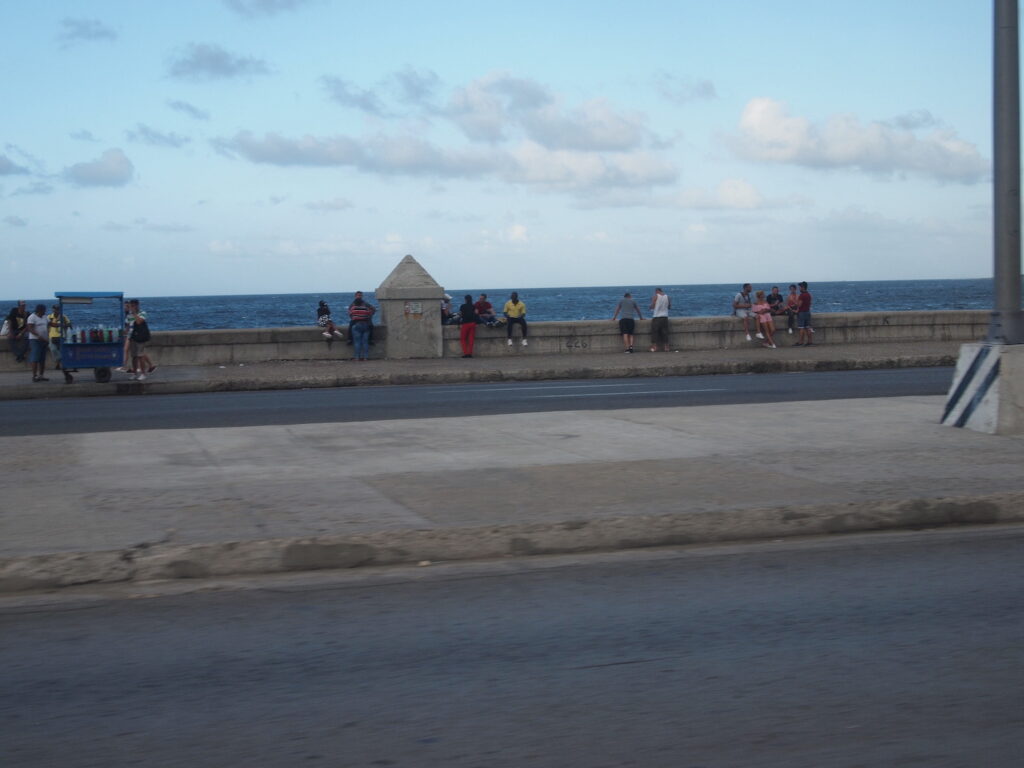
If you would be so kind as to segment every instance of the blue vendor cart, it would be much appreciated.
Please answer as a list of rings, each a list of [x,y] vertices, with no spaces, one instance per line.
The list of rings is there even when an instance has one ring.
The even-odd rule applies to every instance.
[[[124,363],[125,310],[123,292],[56,292],[55,297],[58,301],[58,318],[65,318],[65,311],[69,312],[67,327],[62,328],[60,351],[60,359],[66,383],[73,383],[72,372],[92,368],[95,380],[100,383],[109,382],[113,368],[121,367]]]

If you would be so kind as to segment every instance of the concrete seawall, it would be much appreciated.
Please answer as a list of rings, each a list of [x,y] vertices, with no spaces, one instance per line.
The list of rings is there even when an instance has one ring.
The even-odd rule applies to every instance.
[[[151,348],[154,358],[162,365],[232,365],[277,360],[328,360],[351,357],[351,348],[342,341],[327,343],[316,326],[302,327],[154,332]],[[832,345],[890,342],[923,342],[928,341],[971,342],[983,339],[988,329],[990,313],[986,311],[822,313],[814,315],[816,343]],[[474,354],[478,357],[605,354],[623,349],[617,325],[609,320],[529,323],[529,347],[518,344],[519,330],[515,330],[517,344],[507,348],[505,328],[478,327]],[[741,349],[750,347],[743,334],[741,322],[733,317],[699,317],[670,319],[671,346],[683,350]],[[442,357],[460,357],[458,326],[443,328]],[[371,358],[388,358],[388,329],[383,325],[375,327],[375,346],[371,348]],[[637,322],[637,351],[645,351],[649,345],[650,321]],[[0,370],[22,370],[22,365],[15,364],[6,343],[0,350]],[[785,318],[781,318],[781,345],[788,345],[794,337],[785,333]],[[435,357],[427,351],[423,357]]]

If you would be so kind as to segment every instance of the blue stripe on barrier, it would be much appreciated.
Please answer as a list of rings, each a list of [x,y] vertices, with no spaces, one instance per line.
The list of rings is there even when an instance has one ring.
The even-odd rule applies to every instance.
[[[998,378],[1000,367],[1000,362],[998,359],[983,380],[974,395],[961,414],[954,425],[962,428],[986,395],[994,382]]]
[[[982,345],[974,359],[947,401],[940,423],[944,423],[952,411],[956,406],[976,375],[978,370],[991,351],[991,347],[987,345]]]

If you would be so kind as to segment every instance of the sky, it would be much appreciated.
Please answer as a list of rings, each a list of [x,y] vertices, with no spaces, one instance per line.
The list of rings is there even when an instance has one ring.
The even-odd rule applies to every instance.
[[[977,0],[727,0],[514,2],[283,0],[177,0],[171,4],[130,0],[43,0],[5,4],[0,66],[0,296],[48,296],[56,290],[101,290],[151,296],[374,290],[407,253],[443,285],[529,287],[989,277],[992,273],[991,198],[991,3]]]

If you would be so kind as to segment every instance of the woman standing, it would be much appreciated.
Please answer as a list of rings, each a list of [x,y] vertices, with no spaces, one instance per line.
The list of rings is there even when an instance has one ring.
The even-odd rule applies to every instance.
[[[478,317],[471,294],[464,296],[464,304],[460,307],[459,312],[461,316],[460,337],[460,342],[463,358],[471,358],[473,354]]]

